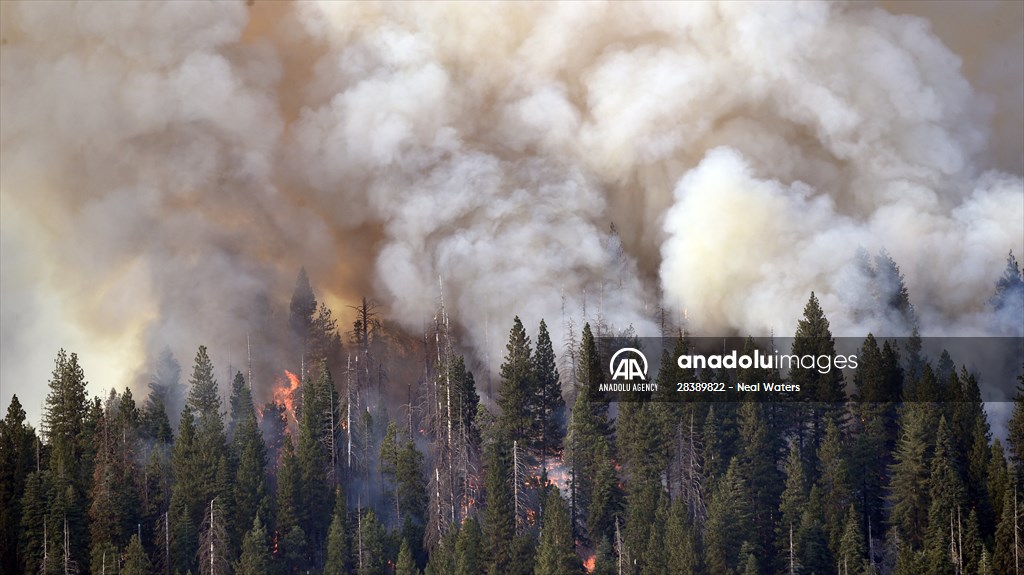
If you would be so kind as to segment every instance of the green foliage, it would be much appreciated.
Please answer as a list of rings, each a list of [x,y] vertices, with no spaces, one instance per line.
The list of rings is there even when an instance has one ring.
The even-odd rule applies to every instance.
[[[537,553],[537,560],[534,571],[535,575],[574,575],[581,571],[580,561],[575,552],[569,515],[564,501],[556,488],[549,487],[543,504],[544,522],[540,537],[540,543]]]
[[[152,572],[152,567],[138,535],[133,535],[131,538],[124,555],[124,561],[120,571],[120,575],[150,575]]]
[[[500,370],[500,383],[497,402],[501,412],[498,422],[510,439],[526,443],[534,437],[535,420],[538,398],[530,339],[527,335],[522,323],[517,315],[510,331],[506,355]]]
[[[412,553],[407,542],[403,540],[400,549],[395,569],[395,575],[419,575],[419,570],[416,566]]]
[[[234,565],[234,575],[262,575],[268,573],[271,560],[268,548],[268,537],[267,532],[260,518],[256,516],[253,521],[251,529],[247,531],[242,540],[241,554],[238,560]]]
[[[475,517],[470,517],[463,524],[459,532],[455,547],[455,575],[482,575],[486,570],[486,563],[484,559],[483,536],[479,523]]]

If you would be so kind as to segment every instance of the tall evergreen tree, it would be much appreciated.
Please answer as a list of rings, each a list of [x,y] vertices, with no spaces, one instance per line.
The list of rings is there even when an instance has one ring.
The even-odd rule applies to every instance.
[[[574,549],[574,542],[567,508],[557,488],[549,487],[543,505],[544,523],[541,534],[534,575],[573,575],[581,572],[581,565]]]
[[[268,546],[267,532],[258,515],[253,520],[251,529],[247,531],[242,540],[241,554],[238,560],[234,565],[234,575],[263,575],[269,573],[271,561]]]
[[[902,414],[900,437],[894,456],[895,462],[891,468],[891,479],[889,499],[891,504],[890,521],[902,542],[915,550],[920,547],[927,522],[929,474],[927,455],[928,450],[929,422],[928,403],[907,403]]]
[[[132,535],[125,552],[124,562],[120,570],[120,575],[149,575],[153,572],[151,564],[138,535]]]
[[[522,442],[524,445],[534,437],[535,418],[538,398],[530,339],[527,335],[522,323],[517,315],[510,332],[505,359],[500,370],[501,381],[497,402],[502,411],[498,422],[505,430],[510,440]]]
[[[454,575],[483,575],[486,571],[486,562],[484,558],[483,537],[479,523],[475,517],[470,517],[463,524],[458,533],[458,538],[455,545],[455,568]]]
[[[347,525],[347,510],[344,497],[336,493],[335,506],[328,534],[326,559],[324,569],[324,575],[344,575],[349,573],[349,564],[350,548]]]
[[[560,455],[565,434],[564,422],[565,407],[553,344],[545,322],[541,320],[538,333],[536,352],[534,356],[534,377],[539,395],[538,404],[539,409],[537,423],[539,431],[535,448],[543,460]]]
[[[93,457],[92,434],[102,417],[102,410],[97,401],[91,404],[87,399],[85,376],[75,353],[67,355],[64,350],[59,350],[43,412],[43,431],[49,447],[48,502],[47,527],[50,533],[68,533],[68,538],[60,538],[54,548],[59,551],[58,556],[75,562],[84,570],[88,570],[88,528],[87,524],[88,490],[91,483]]]
[[[831,369],[824,374],[816,367],[807,368],[799,367],[791,370],[789,376],[791,383],[799,385],[803,397],[809,398],[810,403],[804,406],[804,418],[798,429],[806,469],[811,479],[816,479],[816,468],[814,459],[823,439],[827,420],[839,417],[843,403],[846,399],[845,387],[841,370]],[[799,320],[792,346],[791,353],[798,356],[835,357],[836,351],[829,323],[813,291],[804,309],[803,318]]]
[[[711,572],[718,573],[736,572],[740,567],[740,550],[749,534],[735,526],[748,524],[750,517],[750,508],[745,494],[746,489],[739,472],[739,461],[734,457],[725,475],[717,485],[708,507],[708,517],[705,526],[704,544],[707,567]]]
[[[402,540],[395,568],[395,575],[419,575],[419,570],[416,566],[413,556],[407,541]]]
[[[5,417],[0,423],[0,573],[15,573],[21,570],[22,552],[18,545],[22,508],[22,500],[28,476],[34,466],[36,437],[34,429],[26,423],[26,414],[17,396],[13,394]]]
[[[852,503],[847,510],[845,524],[838,551],[837,557],[840,575],[864,575],[869,572],[870,564],[867,555],[867,549],[864,535],[861,526],[863,521]]]
[[[509,448],[509,442],[502,437],[487,446],[486,451],[485,476],[486,503],[483,525],[485,548],[489,561],[500,574],[510,569],[512,558],[512,543],[515,533],[515,523],[512,487],[511,483],[512,469],[512,455]]]
[[[231,447],[231,455],[235,465],[234,481],[231,487],[233,516],[231,522],[233,528],[232,540],[241,543],[246,532],[250,529],[257,516],[269,517],[269,500],[266,477],[267,454],[262,435],[259,430],[250,389],[239,371],[234,378],[232,400],[231,400],[234,424],[234,430]]]

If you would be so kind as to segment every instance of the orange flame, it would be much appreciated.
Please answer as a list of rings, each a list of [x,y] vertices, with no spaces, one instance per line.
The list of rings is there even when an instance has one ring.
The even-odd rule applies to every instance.
[[[294,409],[294,394],[300,385],[300,380],[295,374],[285,369],[284,373],[288,381],[279,379],[275,382],[275,386],[273,392],[273,401],[284,405],[289,424],[293,423],[297,424],[297,420]]]
[[[583,566],[587,573],[591,573],[594,571],[596,560],[596,555],[591,555],[583,560]]]

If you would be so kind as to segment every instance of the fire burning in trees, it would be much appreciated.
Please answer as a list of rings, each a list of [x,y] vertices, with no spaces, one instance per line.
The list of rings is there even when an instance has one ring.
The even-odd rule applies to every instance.
[[[593,554],[583,559],[583,567],[587,573],[591,573],[594,571],[596,559],[596,556]]]
[[[275,381],[275,385],[273,391],[273,402],[284,405],[287,421],[289,426],[297,424],[294,401],[294,395],[300,384],[300,378],[291,372],[285,369],[285,380],[279,378]]]

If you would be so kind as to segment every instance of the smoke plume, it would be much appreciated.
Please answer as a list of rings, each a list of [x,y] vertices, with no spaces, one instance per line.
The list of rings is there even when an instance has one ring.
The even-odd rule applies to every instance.
[[[1021,141],[1024,29],[1020,3],[961,5],[954,16],[930,6],[807,3],[285,3],[2,2],[0,99],[2,220],[2,401],[17,392],[33,413],[41,401],[52,356],[62,346],[79,352],[94,388],[122,387],[147,369],[147,359],[168,343],[187,366],[197,344],[209,344],[218,366],[243,366],[247,334],[270,325],[265,316],[287,302],[297,269],[305,265],[320,297],[338,312],[365,294],[379,300],[390,319],[414,333],[433,317],[441,292],[468,349],[496,364],[514,313],[533,331],[541,318],[558,327],[563,314],[651,334],[659,304],[700,332],[791,333],[811,289],[817,292],[838,334],[863,335],[869,328],[850,312],[857,304],[855,250],[886,251],[900,264],[924,332],[972,334],[1007,328],[985,308],[1010,250],[1024,255],[1024,146]]]

